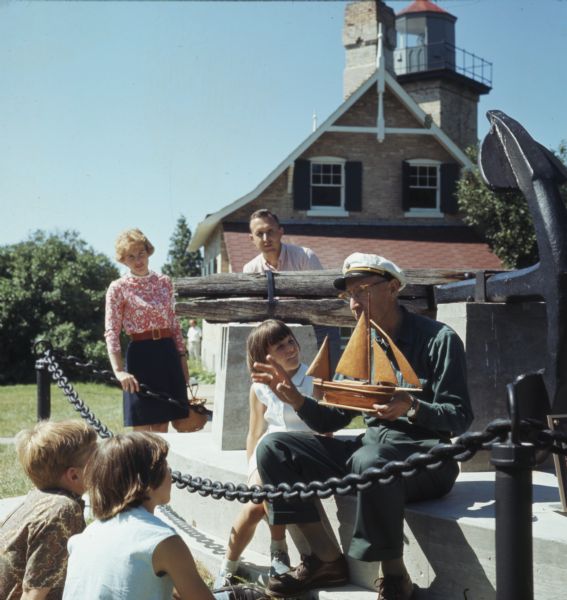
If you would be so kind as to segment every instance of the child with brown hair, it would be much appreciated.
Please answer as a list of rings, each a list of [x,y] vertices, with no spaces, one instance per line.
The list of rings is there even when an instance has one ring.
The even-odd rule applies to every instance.
[[[17,434],[15,442],[19,460],[26,474],[36,486],[19,506],[0,523],[0,598],[7,600],[59,600],[62,596],[68,557],[67,548],[68,539],[85,528],[84,505],[81,497],[85,490],[83,472],[86,463],[96,446],[96,431],[79,420],[67,420],[62,422],[43,421]]]
[[[300,419],[289,405],[282,403],[266,384],[254,383],[250,387],[249,399],[250,411],[249,428],[246,444],[246,452],[249,463],[248,474],[248,485],[262,484],[257,468],[256,459],[256,448],[260,440],[269,433],[280,431],[303,431],[313,433],[311,429]],[[265,363],[268,354],[274,357],[285,369],[298,389],[304,394],[311,396],[313,388],[312,378],[306,374],[308,367],[300,361],[300,347],[291,329],[282,321],[270,319],[265,321],[252,331],[247,340],[247,363],[251,373],[255,362]],[[265,514],[264,505],[250,502],[245,504],[233,525],[230,534],[227,550],[214,585],[228,584],[237,571],[242,553],[251,540],[258,524]],[[271,557],[270,576],[281,575],[290,569],[290,563],[285,535],[285,525],[270,525],[271,538],[270,553]]]
[[[87,466],[85,480],[95,521],[88,526],[83,533],[73,536],[69,541],[69,562],[63,600],[115,600],[119,598],[142,600],[214,600],[265,600],[264,592],[251,586],[236,586],[212,593],[206,586],[198,572],[189,548],[175,530],[154,514],[156,507],[169,502],[172,484],[171,473],[167,463],[168,443],[158,435],[146,431],[117,435],[102,442],[97,448]]]

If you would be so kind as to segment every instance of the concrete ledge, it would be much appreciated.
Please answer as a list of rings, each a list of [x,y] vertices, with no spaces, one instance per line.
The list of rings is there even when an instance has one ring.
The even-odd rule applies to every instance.
[[[443,499],[409,505],[406,511],[405,544],[405,558],[412,578],[419,587],[418,599],[427,600],[453,600],[466,597],[476,600],[495,598],[494,501],[494,472],[478,473],[462,473],[451,493]],[[545,600],[562,597],[567,587],[567,564],[564,559],[567,549],[567,516],[561,512],[556,477],[550,473],[535,472],[533,491],[534,579],[536,600]],[[215,573],[223,555],[231,524],[240,510],[240,503],[213,499],[173,488],[171,507],[186,522],[190,532],[186,541],[197,556]],[[210,433],[201,432],[193,434],[169,434],[165,436],[171,446],[170,463],[174,470],[221,481],[246,482],[246,460],[244,451],[221,451],[213,444]],[[321,502],[329,524],[343,548],[349,547],[354,511],[354,497],[329,498]],[[263,577],[268,560],[269,529],[261,524],[244,557],[245,567],[254,580]],[[378,563],[365,563],[349,559],[353,587],[351,591],[342,590],[350,598],[358,598],[354,593],[376,595],[371,591],[378,571]],[[292,563],[300,557],[290,544]],[[341,597],[338,590],[333,590],[328,597],[337,599]]]
[[[17,497],[12,497],[0,499],[0,522],[4,519],[20,505],[24,500],[26,496],[15,496]]]

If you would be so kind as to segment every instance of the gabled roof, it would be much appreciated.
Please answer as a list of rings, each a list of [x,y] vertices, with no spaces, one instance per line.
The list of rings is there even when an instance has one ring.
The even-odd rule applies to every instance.
[[[366,225],[342,224],[304,224],[296,223],[283,225],[285,233],[284,242],[312,248],[325,269],[337,269],[341,267],[345,258],[352,253],[354,247],[358,251],[386,256],[403,268],[437,268],[477,270],[499,270],[503,268],[501,261],[491,252],[488,245],[468,226],[385,224]],[[257,255],[257,250],[250,241],[247,223],[224,222],[222,226],[231,272],[241,272],[244,265]]]
[[[365,82],[330,115],[323,123],[294,150],[265,178],[250,192],[218,211],[207,216],[203,221],[199,223],[190,242],[189,251],[196,251],[203,245],[223,218],[252,201],[282,174],[299,157],[319,138],[371,88],[377,82],[378,74],[376,70],[373,75]],[[472,168],[472,164],[464,152],[451,140],[447,134],[434,123],[429,124],[427,115],[397,81],[391,73],[386,70],[385,79],[386,87],[392,92],[424,128],[429,128],[432,134],[454,159],[463,166],[468,169]]]

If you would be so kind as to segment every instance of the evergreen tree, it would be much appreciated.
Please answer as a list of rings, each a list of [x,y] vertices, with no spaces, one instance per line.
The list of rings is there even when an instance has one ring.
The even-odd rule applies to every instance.
[[[170,277],[175,278],[194,276],[199,276],[201,272],[202,257],[199,251],[189,252],[187,249],[191,240],[191,231],[184,216],[180,216],[177,222],[175,230],[170,239],[169,249],[166,263],[162,268],[162,272]]]
[[[469,147],[467,154],[475,165],[471,171],[465,171],[457,184],[457,198],[464,222],[478,229],[485,238],[491,249],[502,261],[507,268],[521,268],[534,264],[538,259],[538,249],[531,215],[526,200],[521,192],[517,191],[492,192],[482,180],[477,164],[478,149]],[[565,163],[567,158],[567,149],[564,142],[559,147],[558,156]],[[563,186],[561,190],[564,201],[567,201],[567,186]]]

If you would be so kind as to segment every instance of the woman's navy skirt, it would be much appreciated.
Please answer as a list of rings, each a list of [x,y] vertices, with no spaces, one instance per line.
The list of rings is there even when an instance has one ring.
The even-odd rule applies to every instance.
[[[165,398],[149,397],[136,393],[123,392],[124,425],[129,426],[163,423],[188,416],[188,406],[186,382],[181,367],[179,354],[172,338],[165,338],[158,340],[131,341],[126,352],[126,370],[135,376],[140,383],[144,383],[153,391],[162,393],[168,396],[169,400]]]

